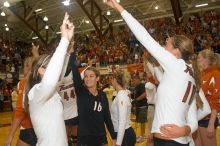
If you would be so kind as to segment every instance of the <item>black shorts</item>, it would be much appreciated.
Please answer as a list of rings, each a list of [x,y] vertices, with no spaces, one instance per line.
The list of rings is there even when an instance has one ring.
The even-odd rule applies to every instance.
[[[189,142],[188,144],[182,144],[177,142],[173,140],[168,140],[160,139],[155,137],[153,138],[154,144],[154,146],[189,146]]]
[[[78,136],[77,145],[78,146],[102,146],[107,144],[108,143],[107,140],[106,135],[102,135],[104,136]]]
[[[125,130],[125,131],[123,140],[121,146],[135,146],[136,140],[136,135],[132,127],[129,128]],[[117,136],[117,133],[116,134]]]
[[[73,126],[78,125],[78,116],[71,119],[65,120],[64,121],[66,126]]]
[[[147,113],[148,107],[146,106],[141,106],[143,107],[138,107],[136,113],[136,121],[139,123],[146,123],[147,121]]]
[[[36,136],[33,128],[29,128],[27,129],[21,129],[20,132],[19,139],[28,144],[32,146],[36,146],[37,142],[37,137]]]
[[[207,128],[209,123],[209,120],[211,119],[206,119],[204,120],[200,120],[198,123],[199,127],[202,127]],[[217,117],[216,118],[214,125],[215,129],[218,127],[219,121]]]

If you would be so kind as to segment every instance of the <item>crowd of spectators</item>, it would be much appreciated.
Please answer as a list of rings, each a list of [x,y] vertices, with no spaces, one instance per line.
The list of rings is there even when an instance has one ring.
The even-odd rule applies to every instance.
[[[25,58],[29,55],[30,51],[30,46],[27,44],[22,42],[18,42],[4,41],[0,37],[0,73],[2,73],[6,74],[6,78],[8,82],[12,83],[14,82],[12,81],[17,82],[19,78],[20,69],[21,70],[24,59]]]
[[[103,40],[100,40],[99,37],[95,31],[85,34],[75,34],[75,50],[78,55],[78,59],[81,63],[82,66],[88,62],[90,59],[95,67],[104,66],[120,64],[127,64],[138,63],[142,62],[142,55],[145,49],[136,39],[126,25],[122,25],[120,26],[115,26],[112,35],[108,34]],[[177,25],[172,17],[161,18],[159,19],[146,20],[143,22],[145,27],[150,33],[160,44],[164,45],[167,37],[172,36],[176,34],[182,34],[187,36],[193,40],[194,44],[194,49],[196,53],[204,49],[211,49],[220,54],[220,11],[216,10],[214,11],[203,12],[187,15],[182,19],[179,25]],[[5,73],[6,75],[4,81],[7,87],[7,82],[12,83],[12,86],[16,84],[19,78],[24,59],[31,54],[31,45],[26,43],[20,42],[15,42],[4,40],[0,37],[0,73]],[[1,89],[3,89],[3,85],[1,85]]]
[[[78,58],[82,63],[86,63],[89,59],[93,61],[93,63],[101,66],[105,65],[114,64],[125,64],[136,63],[141,62],[141,56],[143,52],[144,48],[139,43],[127,27],[123,25],[115,27],[113,33],[108,35],[101,41],[97,33],[93,31],[87,34],[77,34],[75,38],[75,49],[78,53]],[[148,20],[144,20],[144,26],[159,43],[163,45],[165,42],[167,37],[177,34],[182,34],[187,36],[193,40],[194,42],[195,51],[197,52],[203,49],[213,49],[214,51],[219,53],[220,41],[220,12],[216,10],[217,11],[212,11],[200,13],[191,14],[187,17],[184,17],[179,25],[177,25],[172,17],[167,17],[158,19]],[[25,43],[19,42],[15,42],[3,41],[0,37],[0,59],[2,65],[6,65],[5,68],[1,66],[1,71],[12,71],[22,65],[22,60],[30,54],[30,46]]]
[[[113,35],[109,35],[101,41],[98,36],[96,32],[91,32],[90,34],[84,35],[81,34],[76,36],[75,42],[75,46],[78,53],[79,60],[83,63],[87,62],[88,57],[93,60],[94,64],[102,65],[115,64],[123,64],[136,63],[141,62],[141,56],[143,52],[144,48],[140,45],[136,39],[126,26],[120,26],[119,28],[115,28]],[[158,42],[163,45],[165,42],[167,37],[172,36],[176,34],[182,34],[187,36],[193,40],[195,52],[198,52],[204,49],[211,49],[218,53],[220,52],[220,11],[211,11],[210,12],[198,13],[192,14],[187,17],[184,17],[179,25],[176,24],[173,18],[169,17],[151,20],[147,20],[144,22],[145,27]]]

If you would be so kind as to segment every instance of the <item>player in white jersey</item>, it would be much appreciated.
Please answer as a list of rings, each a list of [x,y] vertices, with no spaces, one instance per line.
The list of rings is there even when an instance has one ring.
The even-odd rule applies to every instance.
[[[152,132],[154,135],[154,146],[160,146],[164,145],[189,146],[189,140],[188,135],[196,130],[198,126],[196,112],[196,103],[194,99],[194,95],[196,91],[195,80],[194,80],[192,72],[190,68],[186,63],[193,52],[193,45],[190,39],[184,36],[175,36],[168,39],[166,43],[166,47],[164,48],[157,43],[149,34],[143,26],[135,19],[119,4],[113,0],[105,0],[106,4],[119,11],[126,22],[136,37],[156,60],[157,60],[164,70],[164,74],[161,80],[157,90],[157,99],[155,107],[155,112],[154,119],[152,127]],[[176,124],[179,129],[177,132],[177,137],[170,137],[164,134],[162,134],[160,129],[163,125],[171,123]],[[188,119],[185,118],[190,109],[192,112],[192,118]],[[189,108],[190,103],[192,108]],[[188,126],[187,123],[191,123]]]
[[[136,142],[136,136],[134,131],[132,127],[131,126],[130,122],[131,106],[131,102],[129,96],[129,91],[125,89],[126,81],[124,77],[124,73],[120,71],[118,71],[111,75],[109,77],[109,83],[116,89],[117,93],[117,94],[112,103],[111,108],[111,117],[113,124],[115,133],[116,132],[117,133],[116,146],[134,146]]]
[[[145,52],[144,57],[144,59],[143,57],[146,67],[145,65],[145,70],[148,74],[152,75],[160,82],[163,76],[163,71],[158,64],[155,59],[148,55],[147,52]],[[202,119],[209,114],[210,114],[211,110],[207,100],[202,90],[203,89],[200,89],[196,96],[197,112],[197,117],[198,121]],[[155,85],[150,82],[147,82],[145,86],[147,95],[148,103],[151,104],[155,104],[156,100],[155,89],[156,88]],[[199,146],[198,143],[200,139],[199,135],[197,133],[198,129],[194,134],[193,132],[193,139],[191,139],[190,144],[190,146],[198,145]],[[173,127],[166,127],[166,130],[169,135],[175,135],[175,131],[178,129],[175,129],[174,124]],[[148,114],[149,119],[148,120],[148,127],[151,128],[151,120],[149,115],[154,114],[154,110],[153,109],[152,113]],[[149,135],[148,141],[148,145],[152,145],[151,141],[152,143],[151,135]],[[190,113],[187,114],[188,118],[192,117],[191,116]],[[150,107],[150,105],[148,109],[149,111]],[[164,125],[163,128],[165,127]],[[195,145],[194,143],[195,140]]]
[[[210,114],[211,110],[211,109],[202,90],[203,89],[200,89],[196,96],[197,112],[197,117],[198,121],[202,119],[209,114]],[[158,64],[154,59],[145,55],[146,58],[143,59],[145,59],[146,67],[146,71],[151,72],[148,74],[151,74],[160,82],[163,76],[163,71]],[[156,101],[155,87],[156,88],[153,84],[148,82],[145,86],[148,100],[148,102],[152,102],[154,105]],[[172,127],[168,126],[170,127],[163,126],[163,128],[167,127],[166,132],[170,135],[175,135],[175,133],[171,131],[175,131],[179,129],[175,129],[175,125],[172,125]],[[196,133],[193,133],[193,139],[191,139],[190,144],[190,146],[194,146],[195,145],[194,142],[194,140],[196,144],[199,139],[198,135]],[[148,145],[152,144],[151,135],[149,135],[148,141]],[[150,123],[150,118],[148,121],[148,125],[152,125]],[[189,113],[187,115],[190,119],[190,113]],[[148,62],[146,64],[146,60],[147,58]],[[154,114],[154,109],[153,112]],[[148,116],[149,118],[149,115]],[[150,127],[151,129],[151,126]],[[198,137],[198,140],[197,139]]]
[[[151,134],[152,123],[153,121],[155,109],[156,95],[156,90],[158,83],[159,83],[157,78],[158,78],[155,72],[155,69],[153,61],[154,61],[153,57],[148,55],[147,51],[145,51],[143,56],[144,68],[147,75],[148,80],[146,84],[145,83],[146,96],[148,104],[148,111],[147,115],[148,121],[148,146],[153,146],[153,134]]]
[[[77,99],[75,94],[75,90],[73,85],[73,81],[72,72],[69,72],[68,74],[67,70],[70,54],[73,50],[73,42],[71,42],[68,49],[68,53],[66,55],[62,71],[60,78],[60,80],[57,86],[57,90],[62,99],[63,106],[63,110],[64,118],[66,129],[68,141],[69,145],[76,144],[77,138],[78,117],[77,106]],[[67,71],[68,75],[66,77],[65,74]]]
[[[51,58],[47,55],[42,55],[33,65],[32,71],[30,74],[26,88],[26,97],[28,97],[29,103],[29,111],[33,126],[38,139],[37,146],[68,146],[64,121],[63,116],[63,106],[61,102],[61,98],[57,92],[56,88],[62,69],[66,52],[70,41],[72,39],[74,27],[72,23],[71,24],[69,20],[69,16],[66,12],[61,29],[61,34],[62,38],[56,50]]]

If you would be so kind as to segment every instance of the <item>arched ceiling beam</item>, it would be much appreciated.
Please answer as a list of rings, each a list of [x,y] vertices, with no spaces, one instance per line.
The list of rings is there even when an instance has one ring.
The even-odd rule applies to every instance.
[[[101,40],[110,30],[111,33],[112,29],[112,22],[110,22],[108,18],[104,15],[100,7],[96,2],[95,0],[76,0],[77,2],[83,10],[92,23],[94,27],[98,33]],[[104,24],[106,24],[107,22],[107,28],[103,28]],[[97,20],[99,22],[96,22],[96,18]]]
[[[177,25],[179,25],[179,19],[182,15],[182,13],[179,0],[170,0],[171,2],[173,12],[175,20]]]
[[[30,6],[27,6],[25,1],[23,1],[15,5],[8,8],[21,22],[22,22],[32,31],[35,33],[35,34],[40,40],[43,44],[45,46],[47,46],[48,40],[48,32],[50,28],[53,32],[53,28],[49,27],[49,29],[41,29],[45,27],[46,23],[46,22],[43,21],[42,17],[40,17],[35,11],[34,13],[35,7],[37,4],[38,6],[38,2],[32,9]],[[41,35],[42,31],[46,31],[46,36]]]

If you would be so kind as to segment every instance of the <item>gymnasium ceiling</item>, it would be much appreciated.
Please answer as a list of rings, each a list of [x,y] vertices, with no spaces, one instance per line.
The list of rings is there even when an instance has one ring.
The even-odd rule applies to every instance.
[[[34,32],[28,28],[25,24],[14,15],[10,9],[16,8],[17,13],[22,13],[22,7],[20,7],[21,2],[25,2],[27,7],[36,10],[41,8],[43,10],[37,13],[42,18],[46,15],[49,19],[47,23],[49,27],[49,36],[51,37],[55,35],[59,31],[59,27],[62,21],[63,16],[65,11],[68,11],[71,16],[71,19],[74,23],[76,27],[76,32],[80,32],[89,30],[94,29],[92,23],[86,23],[86,20],[89,20],[84,12],[75,0],[70,0],[70,6],[64,6],[62,2],[65,0],[7,0],[11,4],[10,8],[3,7],[4,0],[0,0],[0,9],[1,7],[0,14],[2,10],[6,13],[5,17],[0,16],[0,36],[7,37],[11,39],[16,38],[20,40],[29,40],[36,36]],[[171,5],[170,0],[121,0],[120,3],[121,4],[138,19],[148,19],[152,18],[172,16],[173,14]],[[187,13],[195,12],[199,12],[207,10],[216,9],[220,9],[220,0],[179,0],[181,7],[183,15],[187,15]],[[95,0],[101,8],[105,14],[109,9],[112,15],[107,16],[111,22],[115,20],[121,19],[120,15],[113,10],[102,4],[102,0]],[[209,5],[204,7],[196,8],[195,9],[195,5],[204,3],[208,3]],[[6,22],[11,31],[5,31],[5,26]],[[123,21],[118,23],[114,23],[115,26]],[[154,7],[158,6],[157,11]],[[43,31],[42,36],[46,35]]]

